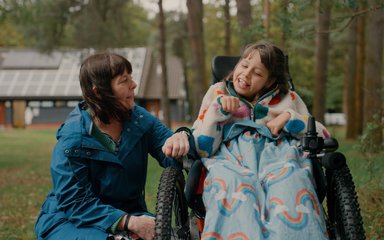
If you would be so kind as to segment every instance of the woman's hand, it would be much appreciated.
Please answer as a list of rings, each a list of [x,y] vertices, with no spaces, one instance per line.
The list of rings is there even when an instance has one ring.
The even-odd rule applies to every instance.
[[[131,216],[128,225],[128,229],[132,232],[139,236],[141,238],[145,240],[153,240],[155,237],[155,219],[151,217],[143,216]]]
[[[275,136],[279,135],[281,130],[289,119],[290,119],[291,116],[289,112],[284,112],[280,114],[275,118],[266,123],[266,125],[271,132],[273,136]]]
[[[163,153],[168,157],[179,158],[186,155],[189,151],[189,147],[190,148],[187,134],[182,132],[179,132],[172,135],[172,136],[167,139],[162,148]]]
[[[240,101],[238,97],[230,96],[225,95],[220,98],[221,105],[224,111],[229,113],[233,113],[237,111],[239,107],[239,103]]]

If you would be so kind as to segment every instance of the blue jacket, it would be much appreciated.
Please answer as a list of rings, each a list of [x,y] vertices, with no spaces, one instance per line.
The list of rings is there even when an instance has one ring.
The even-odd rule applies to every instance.
[[[96,228],[104,232],[125,213],[146,212],[147,208],[145,203],[144,192],[147,172],[148,154],[154,157],[162,167],[178,164],[173,159],[165,157],[161,148],[167,138],[172,135],[171,131],[167,128],[156,118],[139,106],[135,106],[130,120],[124,122],[119,149],[117,153],[110,152],[96,139],[90,134],[93,123],[89,114],[84,107],[84,103],[80,103],[69,115],[67,119],[57,131],[57,143],[54,148],[51,164],[51,174],[53,182],[53,187],[46,200],[36,223],[35,229],[38,239],[43,238],[62,224],[69,222],[78,228]]]

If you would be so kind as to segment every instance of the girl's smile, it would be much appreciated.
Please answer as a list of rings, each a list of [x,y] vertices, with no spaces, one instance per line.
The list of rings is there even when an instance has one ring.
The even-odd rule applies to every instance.
[[[269,81],[269,72],[261,61],[259,51],[256,50],[240,61],[235,68],[233,78],[233,82],[235,90],[239,95],[251,101],[259,94],[261,90],[268,88],[274,81]]]

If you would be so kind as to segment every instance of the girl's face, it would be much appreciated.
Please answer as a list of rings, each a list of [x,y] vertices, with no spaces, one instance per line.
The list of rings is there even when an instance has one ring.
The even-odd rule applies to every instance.
[[[261,61],[259,51],[255,50],[246,57],[241,60],[236,66],[234,70],[233,78],[233,82],[235,90],[238,94],[248,100],[252,101],[255,97],[262,89],[270,86],[274,82],[269,80],[269,72]]]
[[[137,86],[136,82],[133,80],[131,74],[130,74],[125,70],[123,74],[119,75],[112,79],[111,84],[112,91],[114,95],[120,103],[128,109],[131,109],[134,105],[134,90]]]

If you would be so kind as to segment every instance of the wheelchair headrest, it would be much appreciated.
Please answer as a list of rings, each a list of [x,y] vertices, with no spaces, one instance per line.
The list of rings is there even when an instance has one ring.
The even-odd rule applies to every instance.
[[[229,73],[233,70],[240,59],[240,56],[215,56],[212,60],[211,69],[212,67],[212,83],[215,83],[220,81],[227,77]]]

